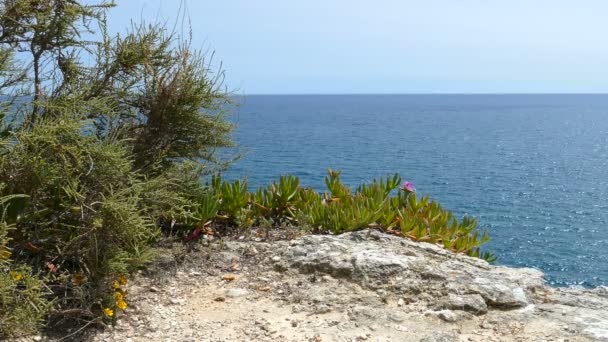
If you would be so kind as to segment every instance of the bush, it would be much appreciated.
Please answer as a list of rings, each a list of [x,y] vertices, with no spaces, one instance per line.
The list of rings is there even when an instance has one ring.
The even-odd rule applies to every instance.
[[[132,163],[125,146],[118,143],[101,140],[93,134],[82,134],[89,126],[87,121],[78,122],[72,119],[40,120],[31,130],[22,130],[12,135],[11,144],[5,144],[0,161],[0,182],[6,185],[2,190],[2,194],[24,194],[28,197],[20,199],[7,213],[16,223],[16,229],[10,232],[13,258],[30,265],[38,272],[47,274],[47,281],[55,296],[55,313],[72,312],[77,308],[80,315],[95,317],[102,313],[101,299],[108,295],[109,287],[112,278],[126,275],[150,259],[152,255],[150,244],[157,235],[155,217],[145,214],[152,209],[143,203],[152,184],[132,170]]]
[[[0,335],[32,332],[47,311],[42,303],[47,299],[53,303],[52,322],[78,324],[114,320],[127,304],[122,288],[126,276],[154,256],[153,246],[162,228],[180,222],[199,225],[215,217],[219,204],[201,185],[201,176],[226,166],[226,161],[217,158],[216,149],[232,146],[230,133],[234,126],[225,119],[231,103],[229,94],[222,88],[223,71],[214,71],[205,55],[191,48],[189,37],[181,37],[162,25],[134,25],[124,34],[111,36],[106,29],[107,12],[115,3],[111,1],[44,1],[0,0],[0,186],[0,196],[27,195],[13,200],[5,217],[16,229],[0,232],[0,247],[15,260],[1,264],[0,285]],[[230,215],[240,215],[241,209],[234,206],[223,210],[238,211]],[[36,312],[24,305],[24,297]],[[19,281],[10,275],[18,271]]]
[[[0,338],[11,336],[24,336],[35,333],[42,326],[45,318],[50,309],[50,303],[46,298],[48,291],[43,280],[33,275],[30,267],[26,265],[16,265],[12,262],[2,266],[2,270],[0,273]]]
[[[35,333],[42,324],[43,320],[50,309],[50,303],[45,299],[49,292],[43,280],[35,276],[28,265],[14,263],[11,259],[12,252],[9,246],[8,233],[15,228],[6,222],[3,216],[0,222],[0,339],[10,336],[21,336]],[[16,198],[12,196],[0,198],[1,208],[5,210],[9,200]]]

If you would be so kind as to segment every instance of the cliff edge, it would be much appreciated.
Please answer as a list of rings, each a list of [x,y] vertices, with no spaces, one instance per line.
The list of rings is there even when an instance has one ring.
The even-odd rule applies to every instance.
[[[95,333],[90,338],[96,341],[442,341],[585,341],[608,340],[608,288],[604,287],[589,290],[578,288],[551,288],[544,283],[543,274],[535,269],[492,266],[482,260],[452,253],[435,245],[414,242],[372,230],[366,230],[340,235],[310,235],[287,241],[262,242],[255,239],[205,241],[187,254],[164,255],[164,263],[173,263],[177,257],[186,259],[172,274],[159,263],[157,273],[139,276],[128,289],[130,306],[115,328]]]

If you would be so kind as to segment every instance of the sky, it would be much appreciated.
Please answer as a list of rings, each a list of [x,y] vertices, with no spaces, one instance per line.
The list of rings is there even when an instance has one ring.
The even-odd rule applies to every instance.
[[[215,52],[215,62],[221,61],[226,73],[226,86],[237,94],[329,94],[396,93],[608,93],[608,1],[599,0],[370,0],[184,0],[191,23],[194,47]],[[176,22],[180,0],[117,0],[118,5],[109,16],[110,29],[118,33],[128,26],[131,20],[161,21]]]

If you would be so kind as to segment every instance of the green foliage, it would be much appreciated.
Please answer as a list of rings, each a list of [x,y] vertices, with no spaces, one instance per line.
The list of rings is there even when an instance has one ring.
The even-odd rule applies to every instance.
[[[401,182],[401,178],[397,173],[391,177],[387,176],[386,180],[382,179],[378,182],[375,178],[370,184],[363,184],[358,187],[356,191],[359,195],[360,194],[365,197],[372,198],[385,198],[389,196],[389,194],[399,186]]]
[[[17,264],[11,260],[12,251],[9,246],[9,231],[14,230],[14,226],[6,221],[6,210],[11,201],[22,196],[5,196],[0,199],[0,207],[2,211],[0,223],[0,339],[5,337],[26,335],[35,333],[42,324],[44,318],[50,309],[50,304],[46,297],[48,291],[43,280],[35,276],[29,266],[22,264]]]
[[[313,216],[312,224],[329,230],[334,233],[341,233],[363,229],[369,227],[379,219],[380,215],[380,203],[376,202],[373,198],[366,198],[362,196],[355,196],[350,199],[346,198],[340,201],[334,201],[327,203],[324,210],[320,211],[318,216]]]
[[[11,300],[2,297],[0,318],[7,319],[4,303],[19,306],[23,301],[5,273],[18,266],[23,278],[17,289],[39,278],[51,291],[54,307],[52,318],[62,319],[63,312],[79,313],[76,321],[92,320],[104,315],[103,310],[113,308],[111,282],[141,266],[155,255],[152,247],[161,227],[178,222],[200,226],[215,218],[219,209],[231,216],[231,221],[249,225],[252,216],[245,207],[249,199],[245,183],[224,187],[223,192],[207,191],[200,182],[201,177],[227,165],[216,156],[217,149],[232,146],[230,135],[233,125],[226,120],[227,110],[232,109],[229,94],[222,86],[223,70],[212,68],[212,59],[191,47],[190,37],[181,36],[162,25],[134,25],[124,34],[111,35],[106,29],[106,18],[114,1],[48,0],[0,0],[0,185],[0,196],[27,195],[15,199],[5,213],[16,229],[0,232],[0,251],[12,252],[11,266],[2,262],[2,295],[15,295]],[[10,322],[24,322],[22,327],[2,328],[6,334],[33,330],[26,318]],[[35,322],[47,312],[38,305],[39,311],[26,314]]]
[[[105,27],[104,19],[105,12],[114,5],[106,1],[93,4],[84,4],[77,0],[47,1],[13,0],[1,0],[0,5],[0,26],[2,30],[0,37],[0,48],[23,52],[19,58],[25,60],[20,71],[11,73],[27,75],[31,83],[31,87],[24,86],[25,90],[29,90],[32,97],[31,110],[23,122],[30,125],[34,123],[40,113],[40,108],[46,94],[56,95],[67,90],[68,86],[77,83],[86,68],[80,65],[78,58],[80,51],[86,51],[95,44],[91,41],[81,38],[84,33],[93,34],[95,26]]]
[[[11,336],[25,336],[36,332],[42,325],[44,319],[50,308],[50,303],[45,299],[48,292],[43,281],[33,274],[30,267],[26,265],[17,265],[13,263],[0,266],[0,338]]]
[[[493,257],[488,252],[480,255],[479,246],[489,241],[489,237],[485,231],[480,235],[477,229],[477,221],[467,216],[464,217],[460,223],[451,212],[444,210],[439,203],[432,201],[427,197],[417,200],[415,194],[411,194],[408,198],[407,205],[403,207],[399,210],[400,220],[400,226],[402,234],[416,241],[435,243],[440,243],[447,249],[451,250],[457,253],[465,253],[471,256],[479,257],[483,256],[484,259],[492,261]]]
[[[216,149],[234,146],[229,135],[234,126],[226,120],[227,112],[232,107],[231,98],[223,86],[224,71],[212,68],[213,58],[191,47],[191,37],[178,35],[163,25],[133,25],[126,33],[113,36],[106,30],[106,18],[114,3],[110,1],[96,1],[64,0],[60,1],[0,0],[0,89],[19,86],[22,90],[21,96],[27,96],[33,99],[20,114],[18,121],[30,127],[39,119],[64,115],[63,109],[70,107],[80,109],[79,115],[91,119],[98,135],[122,140],[128,147],[136,168],[149,175],[157,175],[184,161],[206,162],[210,169],[225,168],[228,162],[218,159]],[[18,51],[21,64],[14,64],[13,54]]]
[[[126,146],[118,143],[100,139],[95,135],[82,135],[89,122],[58,118],[40,120],[29,130],[21,130],[12,135],[10,144],[5,144],[0,153],[0,183],[7,184],[2,190],[3,195],[26,194],[27,198],[19,202],[19,212],[7,211],[15,220],[17,229],[10,232],[13,258],[21,262],[27,262],[35,270],[48,274],[47,282],[54,292],[56,313],[75,308],[89,313],[93,317],[101,313],[100,299],[109,291],[107,283],[113,275],[125,275],[151,259],[150,242],[158,235],[155,226],[156,215],[164,211],[164,202],[154,203],[150,200],[156,194],[175,185],[169,182],[166,176],[148,180],[135,172]],[[83,278],[82,282],[68,281],[73,277]]]
[[[289,175],[280,176],[278,182],[271,183],[266,189],[260,188],[252,195],[254,208],[255,212],[259,215],[270,218],[287,218],[291,219],[295,217],[295,205],[302,190],[299,185],[299,178]]]
[[[240,212],[248,207],[250,195],[248,189],[247,182],[238,180],[231,182],[221,180],[220,176],[214,176],[212,183],[214,187],[213,189],[217,195],[220,201],[219,210],[224,217],[233,221],[242,214]]]
[[[219,209],[225,223],[234,224],[242,228],[258,224],[267,226],[269,222],[280,223],[283,219],[300,226],[310,226],[315,232],[330,232],[335,234],[374,227],[417,241],[438,244],[454,252],[482,258],[491,262],[495,261],[495,256],[488,252],[481,252],[479,247],[490,240],[486,231],[480,232],[476,220],[465,215],[460,222],[450,211],[444,209],[438,202],[432,201],[427,197],[417,198],[416,193],[404,188],[397,190],[402,178],[397,174],[356,187],[354,192],[340,181],[340,172],[329,170],[325,181],[328,191],[320,194],[311,189],[302,188],[297,177],[283,176],[265,188],[259,188],[253,193],[248,193],[246,181],[224,182],[218,175],[212,179],[212,188],[220,202]],[[208,217],[211,217],[217,206],[214,197]],[[208,198],[202,197],[205,203]]]
[[[96,53],[97,58],[95,73],[87,75],[90,86],[83,90],[84,97],[111,97],[118,106],[112,117],[99,112],[94,116],[104,122],[113,122],[107,134],[124,134],[133,140],[133,149],[136,167],[147,169],[155,163],[164,169],[179,161],[188,160],[221,163],[215,156],[215,149],[232,146],[229,134],[234,126],[225,120],[226,108],[230,108],[231,99],[222,88],[223,74],[221,70],[215,75],[210,68],[211,59],[207,60],[203,54],[191,48],[189,40],[176,36],[161,26],[149,25],[139,25],[133,27],[124,37],[120,36],[113,38],[107,37]]]
[[[340,177],[341,172],[328,169],[328,176],[325,177],[325,183],[327,188],[330,192],[325,197],[327,201],[333,201],[346,199],[350,198],[352,194],[352,190],[343,184],[342,183]]]
[[[385,230],[392,231],[394,227],[399,227],[399,234],[416,241],[440,244],[446,248],[457,253],[463,253],[476,257],[481,257],[492,262],[496,258],[489,252],[480,253],[479,247],[490,240],[486,232],[479,233],[476,220],[466,216],[459,222],[450,211],[443,209],[439,203],[432,201],[427,197],[418,200],[415,193],[402,189],[394,196],[390,196],[402,180],[397,174],[380,181],[374,180],[369,184],[360,185],[353,195],[340,180],[340,173],[330,170],[326,182],[329,193],[325,193],[325,203],[314,202],[307,208],[311,224],[316,227],[321,227],[335,233],[350,231],[379,226]]]
[[[196,203],[197,205],[194,209],[192,216],[194,219],[197,225],[203,225],[215,218],[220,208],[220,203],[218,198],[216,194],[211,191],[207,191],[204,195],[200,197],[200,200]]]

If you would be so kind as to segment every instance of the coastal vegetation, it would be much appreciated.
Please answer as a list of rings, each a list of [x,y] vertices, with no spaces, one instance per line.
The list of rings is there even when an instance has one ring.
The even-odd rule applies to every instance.
[[[397,174],[359,186],[353,190],[340,181],[340,172],[329,169],[325,180],[327,191],[320,193],[310,188],[300,187],[299,178],[289,175],[281,176],[278,182],[273,182],[265,188],[261,187],[253,192],[248,192],[247,183],[239,180],[232,182],[223,181],[218,177],[214,178],[208,194],[203,202],[217,205],[203,204],[205,214],[200,222],[208,226],[214,223],[221,228],[227,224],[243,229],[253,226],[261,226],[270,222],[271,226],[279,226],[291,225],[312,233],[337,234],[374,227],[391,234],[408,238],[415,241],[438,244],[451,251],[485,259],[490,262],[495,261],[495,256],[487,252],[481,252],[479,247],[490,240],[486,231],[480,231],[476,220],[466,215],[460,222],[451,211],[445,210],[437,201],[432,201],[428,197],[418,197],[412,182],[405,182],[400,187],[401,179]]]
[[[223,70],[214,69],[206,55],[192,48],[188,37],[179,36],[162,25],[134,25],[123,34],[111,35],[106,28],[106,19],[113,2],[92,3],[74,0],[1,0],[0,7],[0,94],[1,98],[0,163],[0,337],[32,334],[42,327],[81,327],[114,322],[130,303],[125,287],[131,274],[155,258],[155,244],[162,239],[195,240],[203,234],[226,235],[260,225],[275,230],[288,225],[309,233],[337,234],[372,227],[413,240],[439,244],[452,251],[492,261],[493,255],[480,252],[479,246],[488,241],[487,234],[478,230],[476,221],[466,217],[461,220],[427,197],[418,197],[412,184],[405,183],[396,175],[351,189],[341,182],[339,172],[331,170],[326,178],[327,191],[322,193],[301,186],[298,177],[284,176],[270,185],[250,192],[246,180],[226,181],[218,175],[230,162],[219,157],[216,151],[234,146],[229,135],[234,127],[225,117],[232,101],[222,85]]]

